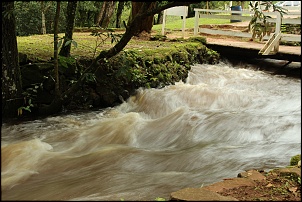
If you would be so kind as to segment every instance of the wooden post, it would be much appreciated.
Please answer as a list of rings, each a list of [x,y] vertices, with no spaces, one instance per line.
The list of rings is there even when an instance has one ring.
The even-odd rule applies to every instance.
[[[165,35],[165,30],[166,16],[166,11],[165,9],[163,13],[163,17],[162,30],[162,35]]]
[[[276,21],[275,36],[276,36],[281,33],[281,14],[278,12],[276,12],[277,16],[276,17]],[[279,39],[278,43],[276,43],[274,47],[274,51],[277,52],[279,51],[279,45],[280,41]]]
[[[183,21],[182,32],[182,36],[184,39],[185,34],[185,30],[186,16],[185,12],[186,13],[185,11],[186,7],[182,7],[184,8],[183,16],[181,17],[183,17]]]
[[[197,36],[197,34],[199,27],[199,11],[195,10],[195,19],[194,32],[194,36]]]

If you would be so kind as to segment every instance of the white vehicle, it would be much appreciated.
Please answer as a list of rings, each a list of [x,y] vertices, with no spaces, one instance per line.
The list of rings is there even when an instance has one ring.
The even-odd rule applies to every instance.
[[[301,2],[299,1],[282,1],[278,2],[274,5],[277,6],[287,9],[289,11],[301,11]]]

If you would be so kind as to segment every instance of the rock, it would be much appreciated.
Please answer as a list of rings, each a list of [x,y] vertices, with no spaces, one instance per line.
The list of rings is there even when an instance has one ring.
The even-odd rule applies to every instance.
[[[229,189],[236,188],[242,186],[255,186],[256,184],[253,180],[246,178],[231,178],[229,179],[224,179],[224,181],[218,182],[208,186],[205,186],[204,189],[205,189],[216,192],[220,192],[224,190],[225,189]]]
[[[277,170],[276,172],[279,172],[281,176],[288,176],[286,175],[290,176],[292,175],[298,177],[302,178],[301,177],[301,168],[296,167],[292,167],[290,168],[282,168]]]
[[[36,65],[24,65],[22,69],[21,68],[22,82],[23,88],[26,88],[31,86],[31,84],[43,83],[42,82],[44,81],[44,77],[42,73],[40,71],[39,67]]]
[[[175,192],[171,193],[170,200],[189,201],[238,201],[236,198],[224,196],[221,195],[212,191],[204,189],[205,188],[186,188]]]
[[[53,95],[46,91],[40,91],[42,92],[38,93],[37,97],[37,101],[35,102],[42,104],[47,104],[47,105],[51,104],[52,100],[54,99],[54,95]]]
[[[301,159],[298,163],[298,166],[300,169],[301,165]]]
[[[253,180],[259,180],[257,181],[265,180],[266,178],[266,177],[256,170],[248,170],[250,171],[243,172],[238,174],[238,177],[241,178],[247,178]]]
[[[20,53],[18,53],[19,57],[19,64],[20,66],[24,65],[28,63],[28,58],[26,54],[18,52]]]
[[[50,71],[54,69],[54,65],[53,63],[45,62],[47,63],[43,62],[45,63],[35,63],[30,65],[33,66],[33,65],[37,66],[39,70],[43,73]]]

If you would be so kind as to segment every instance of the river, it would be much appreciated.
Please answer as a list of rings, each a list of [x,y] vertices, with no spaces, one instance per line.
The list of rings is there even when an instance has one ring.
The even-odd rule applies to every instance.
[[[169,199],[170,193],[186,187],[201,187],[220,181],[224,178],[236,177],[239,172],[253,168],[266,170],[289,165],[290,157],[301,153],[301,80],[267,73],[248,66],[233,66],[225,61],[215,65],[202,64],[192,66],[187,80],[159,89],[139,89],[135,95],[116,107],[88,112],[79,112],[29,121],[14,125],[3,123],[1,130],[1,178],[2,200],[153,200],[157,197]]]

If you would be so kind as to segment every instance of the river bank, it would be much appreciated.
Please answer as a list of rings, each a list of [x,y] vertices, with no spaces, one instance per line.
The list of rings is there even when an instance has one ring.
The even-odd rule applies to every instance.
[[[220,58],[218,53],[206,47],[205,44],[206,40],[201,37],[194,37],[189,39],[173,40],[169,40],[161,41],[161,39],[156,38],[151,41],[146,41],[139,39],[133,39],[131,44],[128,45],[124,51],[111,58],[99,67],[96,72],[87,74],[84,84],[64,106],[63,111],[85,110],[112,107],[120,104],[134,94],[138,88],[161,88],[168,85],[172,85],[177,82],[186,80],[191,65],[196,64],[214,64],[218,63]],[[24,108],[29,108],[30,110],[23,110],[19,118],[40,116],[39,109],[46,105],[50,105],[55,95],[54,69],[52,59],[45,61],[47,57],[46,53],[34,56],[33,53],[20,49],[20,66],[22,77],[21,76],[25,97]],[[61,91],[65,91],[79,79],[83,71],[92,63],[92,59],[82,55],[81,56],[68,58],[60,57],[59,61],[60,87]],[[12,115],[8,105],[2,109],[8,116]],[[43,41],[39,40],[35,45],[38,46]],[[30,99],[31,105],[26,106]],[[21,41],[19,46],[23,47]],[[34,58],[41,58],[35,61]],[[92,36],[90,40],[95,40]],[[137,44],[142,44],[138,48]],[[51,51],[48,56],[51,56]]]
[[[300,161],[296,164],[288,167],[272,169],[268,171],[252,169],[238,174],[237,178],[227,178],[222,181],[203,187],[197,188],[187,188],[171,193],[171,197],[170,200],[183,201],[301,201],[301,156]]]

